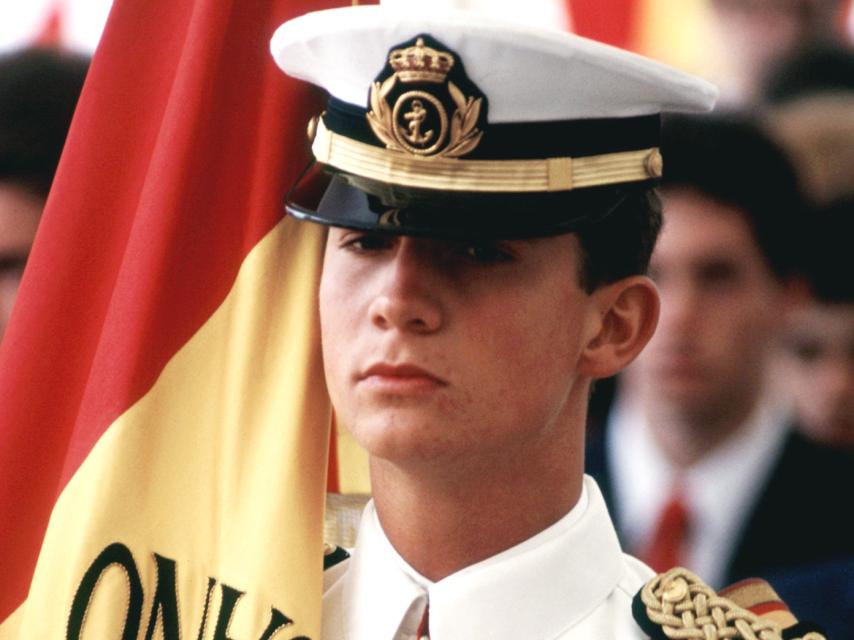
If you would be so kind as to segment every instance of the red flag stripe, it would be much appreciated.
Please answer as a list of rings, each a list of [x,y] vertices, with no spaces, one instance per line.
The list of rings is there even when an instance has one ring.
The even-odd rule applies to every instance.
[[[641,0],[566,0],[573,27],[573,31],[580,35],[626,49],[633,49],[636,45],[635,41]]]

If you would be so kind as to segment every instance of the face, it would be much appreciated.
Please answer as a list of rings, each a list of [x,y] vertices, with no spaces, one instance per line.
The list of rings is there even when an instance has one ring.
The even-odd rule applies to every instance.
[[[795,402],[798,417],[804,429],[816,439],[847,447],[854,447],[854,304],[827,304],[813,303],[795,311],[786,332],[784,364],[786,368],[781,377]]]
[[[576,370],[585,334],[594,313],[590,296],[579,287],[577,239],[568,235],[534,240],[473,243],[389,236],[332,228],[329,234],[319,296],[324,361],[328,386],[338,416],[368,453],[393,462],[445,462],[473,456],[550,446],[562,435],[573,397],[586,401],[586,387]]]
[[[43,199],[14,184],[0,181],[0,338],[5,331],[17,293],[23,269],[33,241],[44,204]]]
[[[715,417],[729,407],[749,405],[760,390],[767,351],[774,336],[775,323],[783,302],[781,289],[766,265],[745,219],[737,209],[707,198],[690,189],[664,193],[664,227],[651,261],[651,273],[661,294],[661,314],[655,335],[638,360],[636,379],[649,402],[690,415]]]

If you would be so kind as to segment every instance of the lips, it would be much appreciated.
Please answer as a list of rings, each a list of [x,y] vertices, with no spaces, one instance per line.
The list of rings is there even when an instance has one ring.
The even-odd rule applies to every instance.
[[[427,370],[409,363],[392,364],[388,363],[375,363],[358,376],[359,381],[384,391],[401,392],[405,393],[428,390],[448,385],[446,381]]]

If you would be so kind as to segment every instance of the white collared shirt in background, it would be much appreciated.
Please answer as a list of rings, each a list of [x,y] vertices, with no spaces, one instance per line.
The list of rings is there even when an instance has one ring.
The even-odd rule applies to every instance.
[[[655,529],[662,508],[670,496],[677,477],[691,515],[691,533],[685,565],[713,588],[721,588],[726,567],[757,500],[760,492],[783,448],[787,431],[787,412],[776,402],[767,400],[759,403],[744,427],[700,461],[687,469],[677,469],[665,458],[655,441],[642,412],[633,405],[617,403],[611,413],[607,429],[608,471],[612,479],[616,516],[621,526],[624,544],[636,554]]]

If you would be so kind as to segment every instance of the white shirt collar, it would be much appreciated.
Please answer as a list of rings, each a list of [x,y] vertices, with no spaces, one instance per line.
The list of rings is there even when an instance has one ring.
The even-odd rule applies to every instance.
[[[395,635],[415,600],[428,594],[430,606],[430,640],[452,640],[460,638],[511,638],[550,639],[577,623],[605,600],[623,576],[624,560],[601,493],[593,480],[585,476],[583,494],[575,507],[554,525],[516,546],[434,583],[415,572],[394,550],[382,530],[372,503],[368,504],[363,515],[356,546],[340,588],[326,594],[323,605],[335,610],[324,611],[324,637],[345,637],[351,640],[371,640],[402,637]]]
[[[677,470],[663,455],[654,440],[642,412],[626,406],[618,406],[612,414],[609,424],[607,445],[610,452],[609,472],[614,480],[615,506],[628,549],[637,554],[640,541],[649,539],[656,524],[661,508],[667,499],[678,476],[692,515],[692,535],[685,564],[715,588],[723,586],[724,572],[742,528],[746,524],[767,478],[783,447],[786,434],[786,414],[775,401],[761,401],[742,429],[708,455],[687,469]]]

